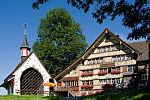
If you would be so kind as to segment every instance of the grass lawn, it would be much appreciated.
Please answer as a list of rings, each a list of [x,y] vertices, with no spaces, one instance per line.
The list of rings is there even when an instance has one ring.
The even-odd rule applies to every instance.
[[[129,91],[112,92],[109,92],[104,94],[100,94],[90,95],[84,97],[83,100],[150,100],[150,91],[138,90],[131,90]]]
[[[51,96],[42,96],[38,95],[38,99],[37,99],[37,95],[6,95],[4,96],[0,96],[0,100],[58,100],[58,99],[62,97],[58,96],[55,96],[54,98]],[[16,96],[16,99],[15,98]]]

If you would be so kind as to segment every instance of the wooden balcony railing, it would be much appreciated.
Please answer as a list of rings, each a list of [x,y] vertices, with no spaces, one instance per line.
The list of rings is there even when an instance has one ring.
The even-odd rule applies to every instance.
[[[79,86],[58,86],[54,88],[54,91],[72,91],[79,90]]]
[[[99,67],[110,67],[115,66],[115,63],[104,63],[106,64],[103,63],[99,65],[101,66]]]

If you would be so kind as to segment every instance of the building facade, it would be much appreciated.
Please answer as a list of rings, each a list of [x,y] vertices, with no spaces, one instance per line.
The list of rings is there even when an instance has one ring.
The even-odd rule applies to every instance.
[[[136,86],[143,85],[144,87],[147,81],[148,73],[148,59],[143,56],[149,57],[148,56],[148,44],[146,41],[134,43],[127,44],[117,36],[109,30],[105,29],[102,33],[95,41],[86,51],[86,52],[70,65],[64,69],[61,73],[57,74],[54,79],[57,86],[55,89],[56,92],[63,93],[68,92],[68,96],[69,95],[77,96],[94,94],[96,93],[109,91],[113,91],[116,89],[127,88],[131,88],[136,87],[135,83],[138,81],[142,82]],[[145,51],[143,50],[145,45],[146,47]],[[144,43],[143,48],[141,47]],[[141,73],[140,75],[137,73]],[[140,76],[140,81],[139,79]]]
[[[23,43],[21,47],[20,46],[21,52],[21,61],[11,74],[5,79],[3,84],[1,86],[5,88],[8,92],[9,95],[15,95],[34,94],[41,93],[46,95],[46,93],[44,93],[44,91],[47,91],[47,95],[48,93],[49,95],[49,87],[46,87],[41,84],[48,82],[51,78],[50,74],[48,72],[41,62],[40,61],[34,52],[31,52],[30,54],[30,48],[27,41],[26,35],[26,31],[25,30],[25,34]]]

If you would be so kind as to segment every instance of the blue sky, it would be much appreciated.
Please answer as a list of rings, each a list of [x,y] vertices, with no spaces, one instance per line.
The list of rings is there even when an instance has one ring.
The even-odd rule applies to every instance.
[[[40,6],[40,10],[35,10],[32,8],[32,4],[34,0],[1,0],[0,7],[0,47],[1,56],[0,59],[0,84],[2,84],[4,79],[12,72],[20,61],[21,59],[20,55],[21,55],[20,49],[19,49],[23,41],[24,35],[24,28],[23,24],[27,22],[27,38],[30,46],[31,48],[34,42],[37,38],[37,34],[38,26],[40,23],[40,19],[45,17],[46,12],[51,9],[58,7],[63,7],[67,9],[71,15],[75,20],[75,21],[80,23],[84,34],[89,45],[90,46],[106,27],[114,33],[119,35],[121,39],[128,43],[133,42],[135,41],[132,41],[126,40],[127,34],[132,31],[131,30],[122,26],[121,17],[117,17],[113,22],[108,19],[104,21],[104,23],[100,25],[96,21],[92,16],[90,13],[84,13],[83,10],[79,10],[76,8],[74,8],[66,3],[67,0],[50,0],[47,4],[43,5]],[[1,88],[0,89],[0,95],[5,94],[7,94],[6,93],[5,89]],[[142,41],[144,40],[143,38]]]

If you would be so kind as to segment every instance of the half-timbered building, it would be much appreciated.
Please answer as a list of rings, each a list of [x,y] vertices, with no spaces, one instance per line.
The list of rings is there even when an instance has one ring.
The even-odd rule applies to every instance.
[[[146,41],[131,43],[128,44],[121,39],[116,35],[106,28],[102,33],[95,41],[86,51],[86,52],[75,61],[63,70],[63,71],[56,75],[54,79],[57,86],[54,90],[59,93],[64,94],[64,93],[68,93],[68,95],[79,96],[108,91],[118,88],[130,88],[134,87],[137,80],[139,68],[142,71],[141,76],[141,80],[142,78],[141,84],[145,85],[147,80],[148,71],[148,44]]]

